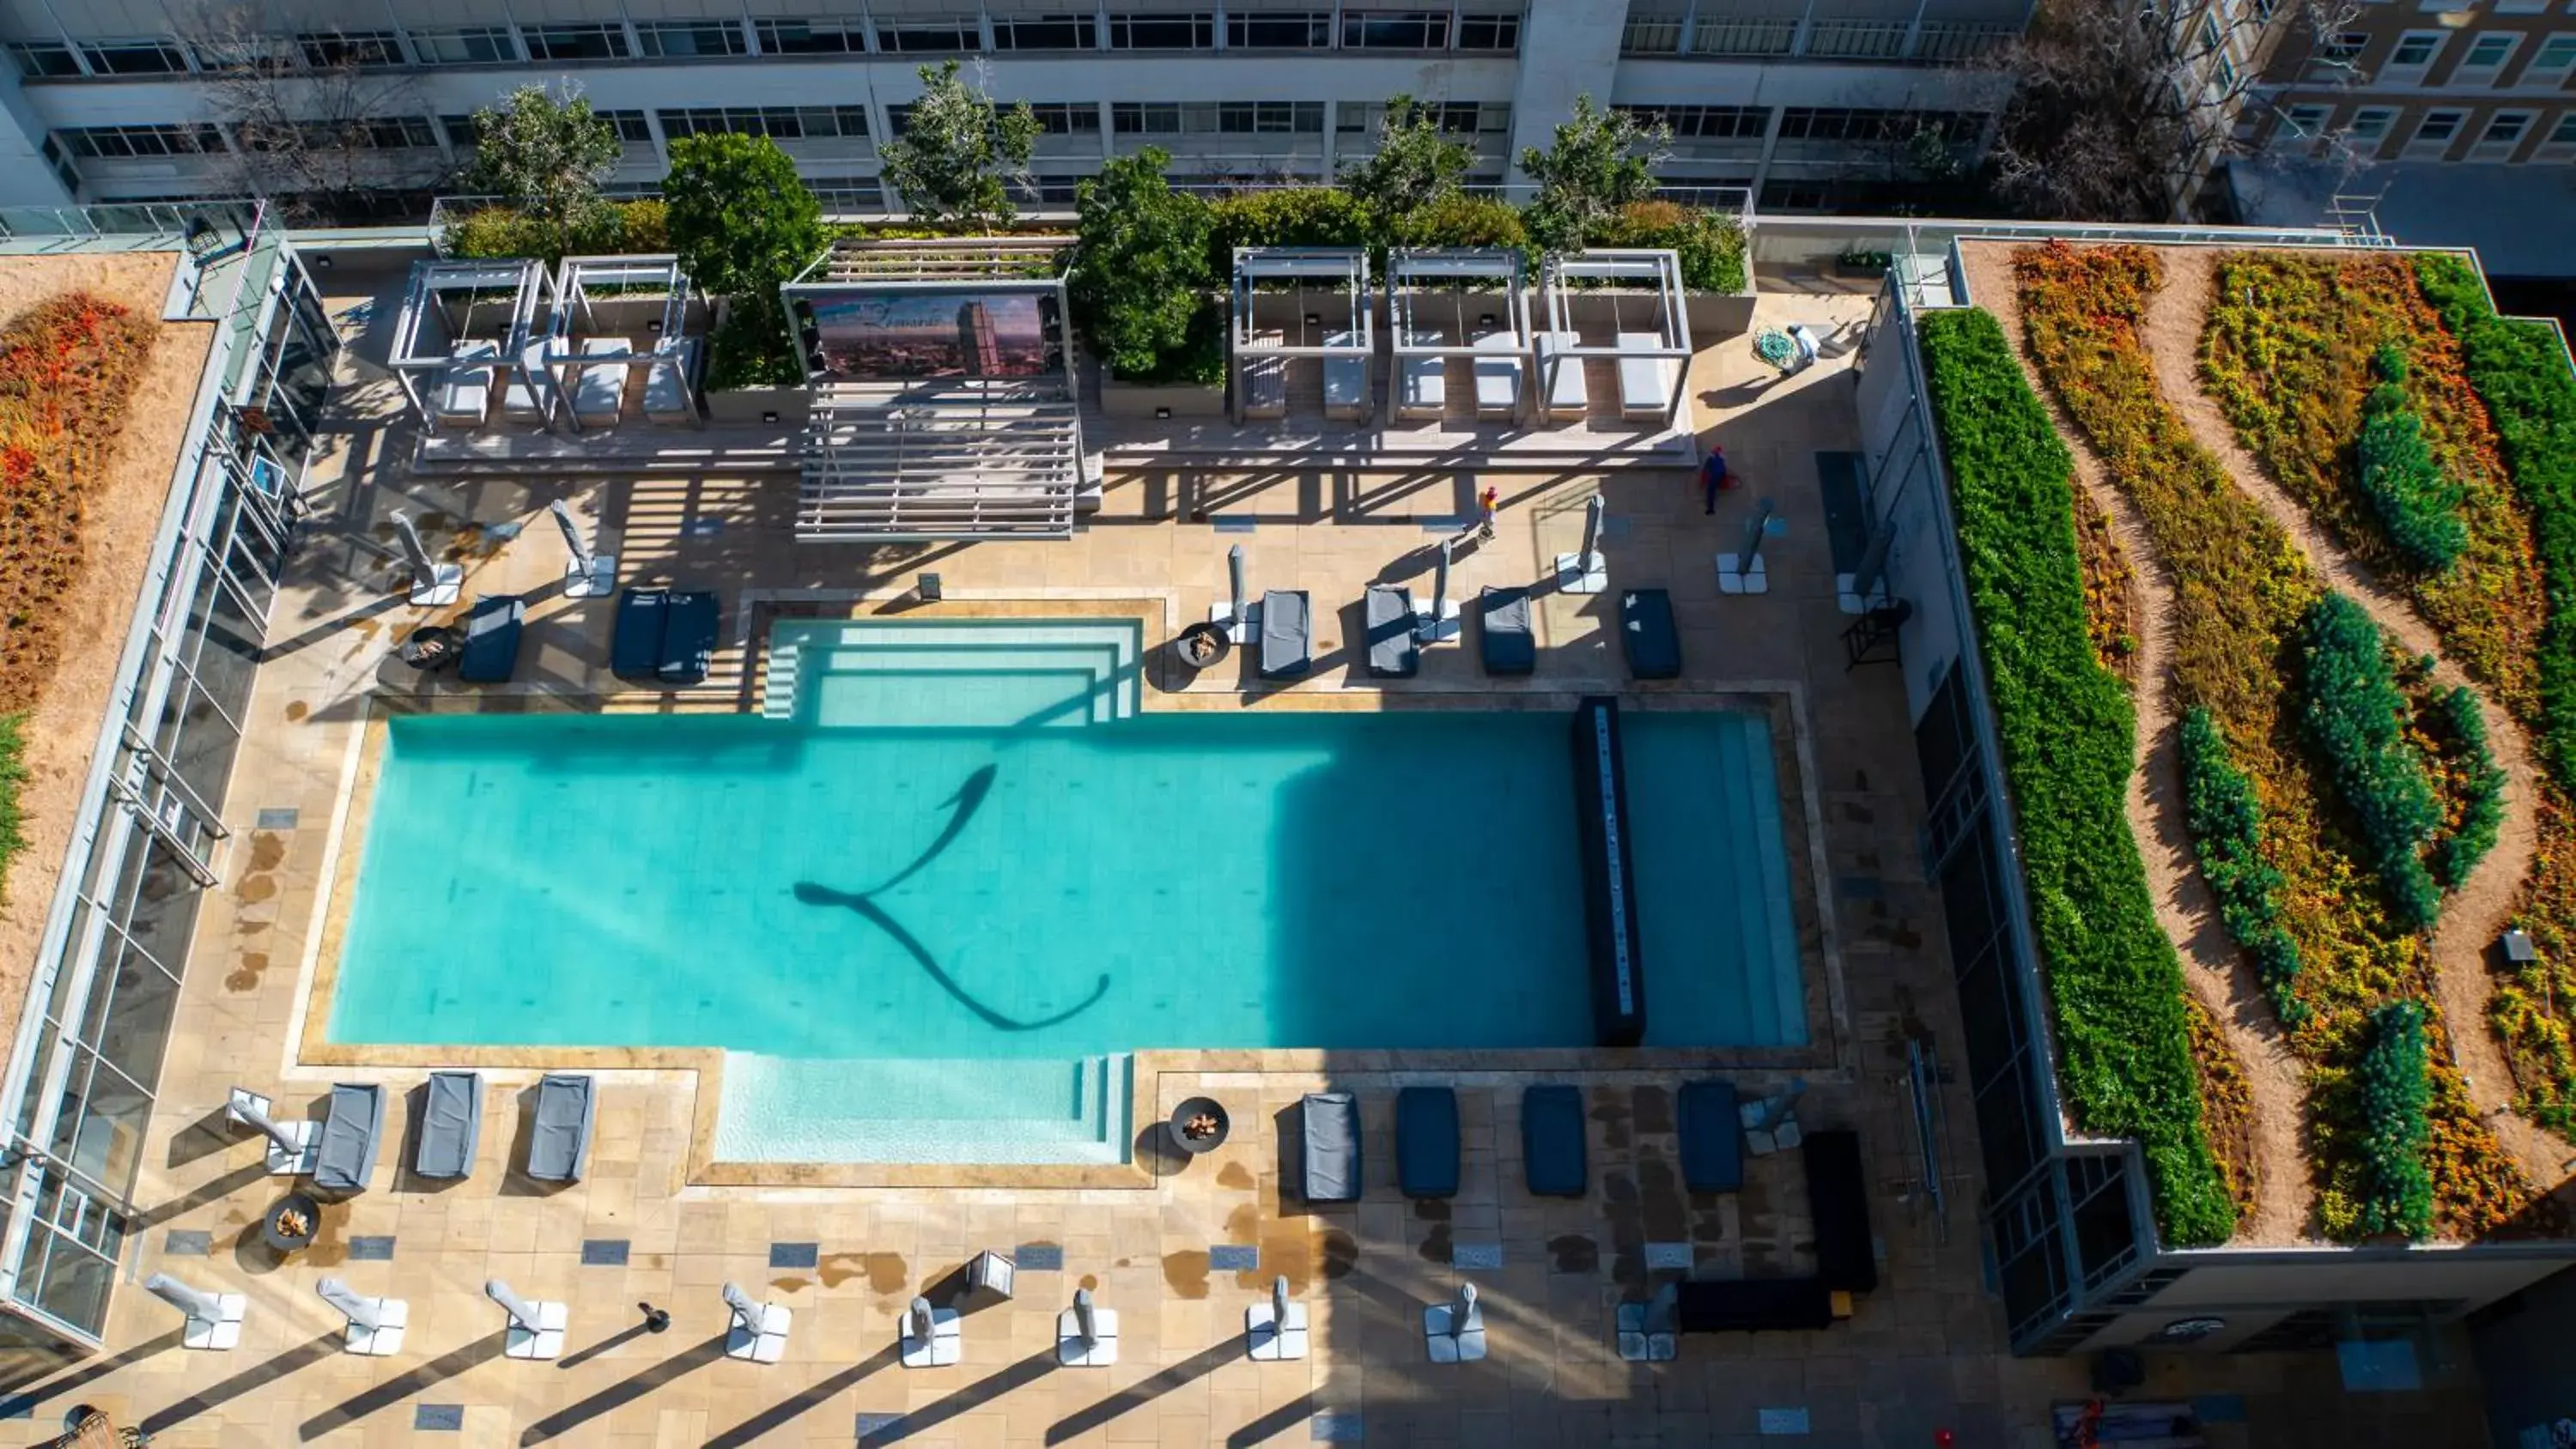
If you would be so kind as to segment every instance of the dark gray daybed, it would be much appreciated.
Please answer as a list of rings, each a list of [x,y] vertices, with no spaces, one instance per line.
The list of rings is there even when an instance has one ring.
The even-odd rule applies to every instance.
[[[1356,1202],[1362,1193],[1361,1123],[1355,1096],[1348,1091],[1306,1094],[1301,1105],[1302,1158],[1300,1164],[1300,1196],[1309,1203]]]
[[[460,681],[472,683],[505,683],[514,676],[524,624],[525,601],[517,595],[492,595],[479,598],[469,613],[464,628],[465,638],[459,657],[457,676]]]
[[[1529,597],[1525,589],[1487,587],[1480,592],[1479,603],[1481,661],[1486,674],[1500,676],[1528,675],[1535,671],[1535,643],[1531,623]]]
[[[1308,592],[1301,590],[1268,590],[1261,599],[1259,675],[1267,679],[1289,679],[1305,675],[1311,667],[1311,610]]]
[[[1460,1179],[1460,1136],[1458,1102],[1454,1090],[1444,1086],[1413,1086],[1399,1090],[1397,1105],[1397,1154],[1400,1186],[1406,1197],[1420,1199],[1455,1197]]]
[[[1622,647],[1632,676],[1641,680],[1677,678],[1681,672],[1681,651],[1668,590],[1659,589],[1624,590],[1620,595],[1619,618]]]
[[[612,642],[611,674],[620,679],[638,681],[655,679],[659,666],[670,592],[667,588],[627,589],[622,593],[615,615]]]
[[[665,609],[664,630],[658,657],[657,678],[665,685],[694,685],[704,681],[710,669],[712,654],[718,642],[721,615],[718,595],[711,591],[675,591],[670,595]]]
[[[318,1139],[312,1176],[314,1187],[322,1193],[345,1196],[364,1191],[377,1161],[385,1109],[386,1090],[379,1084],[339,1084],[331,1087],[327,1116]]]
[[[1741,1122],[1737,1092],[1732,1083],[1715,1078],[1684,1083],[1679,1092],[1678,1111],[1679,1146],[1686,1188],[1695,1192],[1739,1191],[1743,1185]]]
[[[1538,1084],[1526,1088],[1522,1100],[1521,1121],[1525,1176],[1529,1193],[1547,1196],[1583,1197],[1588,1189],[1587,1134],[1580,1087],[1566,1084]]]
[[[478,1148],[482,1112],[483,1082],[479,1073],[468,1071],[432,1072],[426,1083],[422,1120],[416,1144],[414,1170],[418,1176],[430,1179],[461,1179],[470,1175]]]
[[[1373,676],[1389,678],[1412,678],[1418,673],[1419,653],[1414,632],[1415,616],[1413,599],[1409,589],[1400,585],[1370,584],[1365,593],[1365,610],[1368,670]]]
[[[537,1181],[578,1182],[585,1168],[596,1113],[594,1078],[584,1074],[547,1074],[539,1083],[528,1157],[527,1175]]]

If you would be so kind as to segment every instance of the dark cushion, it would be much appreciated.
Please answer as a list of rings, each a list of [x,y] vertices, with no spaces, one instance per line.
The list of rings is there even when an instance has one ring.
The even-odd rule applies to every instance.
[[[1564,1084],[1542,1084],[1529,1086],[1523,1094],[1521,1120],[1525,1173],[1528,1190],[1535,1195],[1583,1197],[1588,1189],[1587,1134],[1580,1087]]]
[[[1803,1139],[1802,1152],[1814,1229],[1819,1278],[1829,1289],[1865,1293],[1876,1289],[1878,1278],[1868,1210],[1867,1189],[1857,1134],[1846,1129],[1814,1132]]]
[[[1300,1197],[1309,1202],[1358,1201],[1362,1192],[1361,1124],[1355,1096],[1350,1092],[1308,1093],[1301,1105]]]
[[[1414,637],[1415,617],[1412,595],[1406,587],[1372,583],[1365,593],[1366,647],[1369,672],[1378,677],[1410,678],[1418,673],[1419,651]]]
[[[1675,1324],[1681,1332],[1816,1330],[1830,1327],[1833,1322],[1831,1291],[1817,1278],[1686,1281],[1679,1285]]]
[[[660,663],[665,616],[670,590],[662,588],[624,590],[615,615],[611,660],[612,674],[619,679],[646,680],[654,678]]]
[[[1479,595],[1480,655],[1486,673],[1501,676],[1531,674],[1535,666],[1535,643],[1531,625],[1529,598],[1525,589],[1485,587]]]
[[[1259,674],[1267,678],[1291,678],[1304,675],[1311,666],[1311,620],[1309,595],[1303,590],[1266,590],[1261,603]]]
[[[525,609],[524,600],[517,596],[500,595],[480,597],[469,613],[465,626],[465,640],[459,656],[458,678],[468,683],[505,683],[513,677],[522,634]]]
[[[706,679],[719,635],[720,607],[718,596],[712,591],[681,591],[670,594],[665,611],[665,622],[656,675],[663,684],[694,685]]]
[[[1460,1180],[1460,1136],[1458,1104],[1454,1090],[1446,1087],[1418,1086],[1400,1089],[1397,1104],[1397,1148],[1400,1188],[1411,1198],[1443,1198],[1456,1195]]]
[[[1685,1184],[1693,1192],[1739,1191],[1743,1184],[1741,1125],[1736,1089],[1731,1082],[1715,1079],[1688,1082],[1680,1089],[1678,1107],[1679,1141]]]
[[[1637,679],[1666,679],[1678,677],[1681,671],[1680,647],[1668,591],[1660,589],[1640,589],[1621,592],[1619,615],[1622,646],[1631,674]]]

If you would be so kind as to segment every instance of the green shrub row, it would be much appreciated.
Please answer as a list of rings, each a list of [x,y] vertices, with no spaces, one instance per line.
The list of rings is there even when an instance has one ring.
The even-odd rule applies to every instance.
[[[2462,490],[2439,470],[2423,437],[2421,420],[2407,399],[2402,385],[2406,369],[2403,354],[2393,346],[2382,346],[2374,357],[2374,369],[2380,380],[2365,401],[2363,425],[2355,446],[2359,486],[2394,546],[2416,568],[2433,573],[2449,569],[2468,544],[2467,526],[2461,515]]]
[[[2078,1126],[2088,1132],[2137,1138],[2149,1163],[2157,1215],[2168,1243],[2215,1244],[2231,1236],[2236,1215],[2205,1130],[2178,956],[2159,923],[2124,804],[2136,743],[2134,714],[2119,681],[2096,663],[2088,633],[2073,511],[2071,459],[1992,316],[1980,309],[1930,313],[1921,327],[1922,352],[1952,483],[1962,557],[2019,826],[2023,869],[2054,1010],[2061,1083]]]
[[[562,231],[508,206],[485,206],[447,219],[443,241],[447,255],[461,259],[537,257],[551,265],[564,256],[666,253],[670,248],[665,204],[656,198],[604,203]]]
[[[2496,843],[2503,819],[2506,775],[2494,760],[2478,698],[2467,686],[2456,686],[2439,697],[2438,706],[2449,742],[2453,773],[2461,783],[2466,796],[2458,824],[2436,844],[2432,862],[2433,874],[2445,890],[2457,890]]]
[[[1208,269],[1213,280],[1228,277],[1237,247],[1317,246],[1322,247],[1487,247],[1525,250],[1532,245],[1524,213],[1494,198],[1452,193],[1399,217],[1383,217],[1347,191],[1332,186],[1242,192],[1207,203],[1211,218],[1208,239]],[[1664,201],[1635,201],[1609,214],[1586,234],[1586,246],[1675,250],[1686,290],[1737,293],[1746,285],[1746,237],[1733,218]]]
[[[2285,879],[2261,854],[2262,814],[2251,781],[2230,756],[2222,728],[2207,707],[2195,706],[2184,715],[2179,732],[2187,821],[2199,863],[2217,901],[2226,931],[2250,957],[2279,1018],[2292,1027],[2308,1020],[2308,1008],[2293,990],[2300,965],[2299,948],[2282,922],[2279,898]]]
[[[24,762],[23,713],[0,715],[0,901],[6,901],[6,878],[11,863],[25,845],[19,793],[27,778]]]
[[[2439,806],[2421,759],[2403,735],[2407,704],[2394,681],[2377,624],[2351,598],[2329,591],[2311,606],[2300,623],[2304,723],[2308,736],[2326,760],[2338,794],[2357,819],[2367,854],[2401,923],[2416,927],[2429,926],[2439,913],[2439,892],[2422,858],[2422,849],[2441,823]]]
[[[2366,1176],[2366,1195],[2360,1206],[2360,1227],[2367,1234],[2397,1233],[2416,1241],[2429,1236],[2432,1225],[2433,1187],[2425,1156],[2431,1143],[2430,1104],[2423,1008],[2413,1001],[2394,1001],[2380,1007],[2371,1016],[2371,1039],[2358,1066],[2357,1080],[2364,1130],[2362,1150]]]
[[[2427,254],[2415,258],[2419,285],[2461,345],[2467,379],[2490,412],[2514,489],[2529,514],[2551,604],[2540,641],[2538,668],[2547,762],[2556,780],[2576,786],[2576,379],[2557,331],[2542,323],[2507,319],[2496,315],[2475,272],[2455,255]]]

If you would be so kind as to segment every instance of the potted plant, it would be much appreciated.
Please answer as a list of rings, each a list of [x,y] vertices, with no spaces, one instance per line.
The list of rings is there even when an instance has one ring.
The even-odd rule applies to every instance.
[[[1857,279],[1875,279],[1884,277],[1893,263],[1890,253],[1846,247],[1835,259],[1835,272],[1841,277]]]

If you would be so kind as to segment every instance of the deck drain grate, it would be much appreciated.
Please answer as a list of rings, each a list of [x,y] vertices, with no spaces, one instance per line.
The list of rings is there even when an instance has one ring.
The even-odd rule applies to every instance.
[[[1214,516],[1209,520],[1214,531],[1220,533],[1252,533],[1257,530],[1258,522],[1256,518],[1249,516]]]
[[[300,809],[293,807],[275,808],[262,808],[257,812],[256,829],[263,831],[284,831],[298,828]]]
[[[348,1257],[350,1261],[390,1261],[394,1256],[396,1239],[393,1235],[380,1236],[354,1236],[349,1240]]]
[[[1452,1267],[1458,1270],[1498,1270],[1503,1267],[1504,1257],[1502,1244],[1498,1242],[1482,1243],[1461,1243],[1452,1244]]]
[[[210,1256],[212,1243],[212,1232],[204,1230],[170,1230],[165,1236],[164,1255],[175,1256]]]
[[[1645,1266],[1649,1271],[1668,1270],[1690,1271],[1696,1266],[1693,1245],[1687,1242],[1649,1242],[1644,1247]]]
[[[819,1260],[819,1244],[812,1242],[773,1242],[769,1252],[769,1266],[773,1269],[815,1269]]]
[[[861,1412],[856,1415],[855,1426],[855,1435],[861,1443],[871,1443],[871,1436],[881,1435],[899,1426],[904,1418],[903,1414],[884,1412]]]
[[[1887,896],[1883,878],[1872,875],[1844,875],[1836,878],[1837,894],[1847,899],[1871,901],[1883,900]]]
[[[1803,1406],[1780,1408],[1761,1408],[1757,1410],[1759,1433],[1763,1435],[1801,1436],[1811,1434],[1809,1410]]]
[[[1025,1271],[1062,1271],[1064,1258],[1062,1246],[1051,1244],[1020,1244],[1011,1255],[1018,1269]]]
[[[630,1240],[584,1240],[581,1249],[581,1261],[584,1266],[627,1266],[630,1255]]]
[[[1318,1412],[1310,1419],[1310,1436],[1313,1443],[1359,1443],[1363,1441],[1362,1420],[1359,1411]]]
[[[462,1431],[465,1410],[461,1404],[424,1404],[415,1405],[414,1431]]]
[[[1212,1271],[1253,1271],[1259,1267],[1259,1249],[1256,1245],[1219,1244],[1209,1248],[1209,1266]]]

